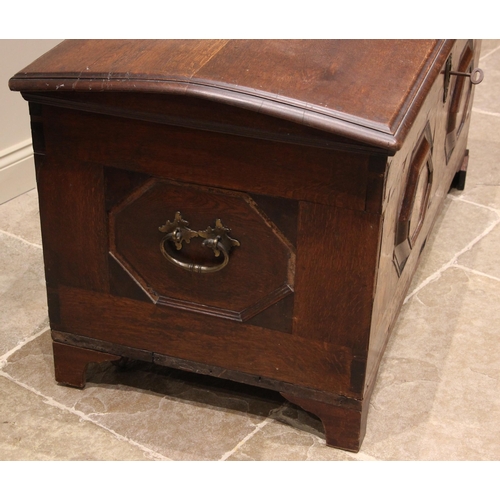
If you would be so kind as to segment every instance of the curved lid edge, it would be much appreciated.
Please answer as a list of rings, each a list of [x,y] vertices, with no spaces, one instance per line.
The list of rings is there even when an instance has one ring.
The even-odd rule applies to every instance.
[[[391,127],[381,123],[368,120],[332,109],[316,106],[281,95],[275,95],[254,89],[201,79],[171,76],[167,79],[159,75],[95,74],[85,76],[73,74],[43,74],[19,72],[8,81],[10,89],[25,94],[33,92],[118,92],[163,93],[185,95],[211,100],[265,114],[366,143],[393,153],[400,149],[409,129],[407,125],[420,109],[429,88],[438,76],[453,44],[453,40],[442,40],[435,49],[433,57],[420,76],[415,92],[400,110]]]

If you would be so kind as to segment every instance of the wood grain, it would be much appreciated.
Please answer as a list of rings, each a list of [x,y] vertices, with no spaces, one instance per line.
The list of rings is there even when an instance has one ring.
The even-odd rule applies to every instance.
[[[297,246],[297,260],[295,293],[296,297],[294,333],[301,336],[348,346],[366,354],[368,347],[379,246],[379,236],[381,219],[379,215],[356,211],[336,209],[317,204],[301,203],[299,218],[299,238]]]
[[[91,92],[112,91],[169,93],[197,96],[283,118],[375,145],[388,147],[395,151],[402,146],[409,124],[422,105],[428,85],[432,83],[453,42],[433,40],[233,40],[229,41],[205,40],[98,40],[64,42],[10,79],[10,89],[22,91],[78,91]]]
[[[282,392],[281,394],[291,402],[316,415],[320,418],[324,426],[326,442],[327,445],[349,451],[358,452],[364,437],[366,430],[366,424],[368,409],[366,404],[362,410],[330,404],[315,400],[298,397],[291,394]]]
[[[50,122],[50,128],[45,131],[46,147],[55,155],[126,170],[145,173],[160,178],[296,200],[307,200],[364,210],[367,186],[364,178],[369,165],[366,155],[301,146],[169,126],[137,120],[129,120],[89,113],[81,113],[66,109],[46,106],[43,113]]]
[[[9,83],[30,101],[46,269],[49,310],[58,380],[82,386],[86,363],[125,356],[274,389],[322,419],[329,445],[357,451],[363,438],[369,402],[382,355],[429,234],[455,175],[465,165],[473,89],[452,79],[449,99],[444,98],[445,63],[450,56],[455,70],[477,64],[479,44],[473,41],[405,40],[312,40],[150,41],[98,40],[65,42],[15,76]],[[203,230],[220,218],[240,244],[231,254],[229,265],[215,276],[197,275],[175,267],[160,254],[161,226],[179,210],[192,229]],[[183,258],[205,263],[206,249],[191,243],[182,249]],[[395,267],[399,240],[406,241],[405,266]]]
[[[110,213],[110,222],[113,228],[110,246],[113,255],[127,267],[135,278],[159,296],[172,298],[240,312],[264,300],[286,284],[293,290],[293,277],[294,257],[293,251],[252,205],[252,200],[246,196],[230,192],[209,190],[198,187],[159,182],[154,182],[143,192],[126,200]],[[229,235],[241,244],[230,252],[228,265],[218,272],[205,274],[191,273],[167,261],[160,251],[160,243],[165,235],[158,230],[168,220],[173,221],[178,210],[194,231],[204,230],[209,226],[214,227],[218,218],[230,230]],[[195,264],[213,266],[219,261],[210,249],[202,247],[203,238],[194,238],[179,251],[169,242],[169,252],[179,260]]]
[[[86,379],[85,374],[87,366],[91,363],[100,363],[108,361],[116,361],[120,359],[120,356],[103,352],[78,347],[57,342],[53,342],[53,349],[55,368],[55,378],[58,383],[79,388],[83,388],[86,383]]]
[[[440,212],[456,172],[460,170],[467,154],[466,145],[473,94],[469,99],[465,115],[469,117],[466,121],[458,138],[452,155],[447,160],[445,147],[449,114],[452,104],[450,99],[443,103],[443,89],[442,82],[438,80],[430,90],[427,99],[427,111],[423,110],[416,118],[405,145],[390,161],[385,189],[386,193],[383,204],[384,221],[382,230],[380,258],[377,276],[377,285],[374,299],[372,325],[370,336],[370,351],[366,371],[366,387],[372,389],[382,356],[415,271],[418,265],[421,251],[431,231],[437,216]],[[427,211],[420,230],[409,255],[403,271],[399,277],[393,255],[396,239],[396,223],[406,188],[411,159],[426,127],[432,131],[432,152],[433,178]],[[451,54],[453,60],[458,62],[466,47],[472,44],[474,48],[474,65],[478,64],[480,45],[477,41],[473,43],[466,40],[456,43]]]
[[[43,162],[38,163],[37,176],[46,279],[49,286],[61,284],[71,285],[101,291],[109,291],[107,245],[108,237],[106,215],[104,209],[104,179],[102,170],[99,166],[83,162],[74,162],[70,158],[58,160],[52,157],[49,162],[45,156]]]
[[[277,379],[318,390],[341,393],[346,396],[359,397],[350,387],[352,355],[349,348],[312,340],[247,324],[233,326],[233,322],[146,303],[73,288],[60,287],[58,297],[59,321],[50,325],[53,329],[148,351],[270,378]]]

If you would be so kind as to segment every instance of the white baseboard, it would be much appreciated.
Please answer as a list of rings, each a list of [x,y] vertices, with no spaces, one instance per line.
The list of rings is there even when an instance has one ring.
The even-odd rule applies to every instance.
[[[26,140],[11,147],[0,151],[0,204],[18,196],[34,188],[36,184],[35,175],[33,152],[31,140]]]

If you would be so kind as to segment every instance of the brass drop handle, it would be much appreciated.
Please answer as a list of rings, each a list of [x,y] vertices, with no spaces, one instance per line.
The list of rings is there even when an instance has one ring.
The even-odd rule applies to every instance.
[[[475,68],[469,73],[465,72],[453,71],[449,71],[449,75],[461,76],[465,77],[469,77],[472,84],[476,85],[482,82],[484,78],[484,72],[479,68]]]
[[[161,232],[167,233],[161,241],[160,246],[161,253],[168,261],[177,266],[190,272],[205,273],[211,273],[219,271],[225,267],[229,262],[229,257],[232,247],[241,245],[238,241],[228,236],[230,230],[223,225],[220,219],[216,219],[215,228],[208,227],[206,230],[197,231],[191,230],[188,226],[188,221],[184,220],[180,212],[176,212],[173,222],[167,221],[165,225],[158,227]],[[219,258],[222,253],[223,261],[211,266],[185,262],[177,257],[173,252],[173,249],[169,242],[173,243],[177,251],[180,251],[184,242],[189,244],[192,238],[198,237],[204,238],[202,245],[213,250],[215,258]]]

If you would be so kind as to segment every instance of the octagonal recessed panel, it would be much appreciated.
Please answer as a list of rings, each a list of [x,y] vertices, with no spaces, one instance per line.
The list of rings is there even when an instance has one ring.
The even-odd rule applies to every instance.
[[[113,256],[133,278],[149,295],[154,302],[186,310],[245,321],[293,292],[293,277],[294,255],[292,246],[274,225],[256,206],[252,199],[245,194],[153,180],[138,189],[110,212],[110,249]],[[179,249],[171,242],[164,242],[167,253],[175,258],[168,260],[160,246],[165,233],[160,230],[168,221],[173,222],[177,212],[181,214],[192,234],[216,227],[216,219],[229,230],[228,236],[240,244],[230,247],[228,264],[217,272],[205,273],[194,272],[177,265],[173,261],[193,264],[193,268],[218,266],[224,259],[224,255],[215,256],[213,251],[202,244],[204,238],[194,236]]]
[[[401,273],[416,242],[424,221],[429,206],[433,177],[432,154],[432,137],[429,126],[427,126],[413,155],[409,165],[407,182],[397,221],[395,236],[394,260],[397,270]]]

